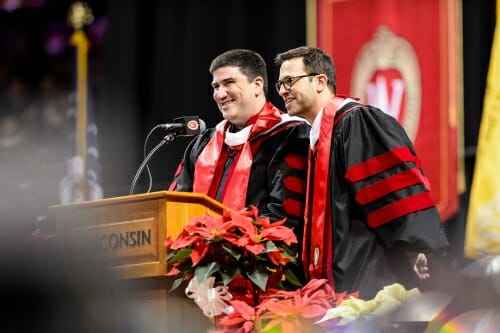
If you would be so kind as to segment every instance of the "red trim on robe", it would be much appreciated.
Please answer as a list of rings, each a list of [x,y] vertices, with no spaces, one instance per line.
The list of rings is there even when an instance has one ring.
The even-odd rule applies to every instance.
[[[291,198],[288,198],[284,200],[283,204],[286,212],[291,215],[299,216],[303,216],[304,212],[304,203],[303,201]]]
[[[292,192],[300,193],[304,193],[306,188],[306,184],[305,180],[299,177],[293,176],[287,176],[283,181],[284,186],[289,190]],[[302,214],[303,213],[299,214],[302,215]]]
[[[348,169],[345,176],[349,181],[354,182],[361,180],[374,175],[397,165],[403,162],[414,162],[417,168],[420,168],[420,161],[411,151],[407,146],[403,147],[395,148],[389,151],[374,157],[368,160],[352,166]]]
[[[313,162],[314,158],[314,154],[313,150],[309,149],[308,156],[308,168],[307,177],[306,194],[304,216],[303,241],[302,239],[302,258],[301,258],[306,278],[307,277],[312,278],[310,275],[310,268],[312,260],[311,241],[312,226],[311,225],[312,214],[311,207],[312,197],[314,194],[312,190],[313,183],[313,173],[312,171],[315,164]],[[323,198],[315,198],[319,201],[323,200]]]
[[[180,173],[184,165],[184,158],[179,164],[174,175],[174,179],[175,179],[170,185],[168,189],[170,191],[174,191],[177,185],[177,181],[176,179]]]
[[[243,144],[243,148],[238,159],[232,167],[233,168],[231,178],[224,183],[224,194],[221,202],[232,209],[240,210],[246,207],[246,197],[248,186],[248,182],[253,161],[253,152],[257,151],[263,139],[269,137],[265,135],[255,140],[251,140],[261,133],[270,129],[281,122],[281,116],[282,112],[267,101],[263,108],[259,113],[257,118],[251,118],[256,121],[253,125],[247,141]],[[224,136],[229,124],[226,120],[216,125],[216,132],[201,153],[197,160],[195,167],[195,173],[193,183],[193,192],[208,194],[209,190],[212,186],[218,187],[218,184],[211,185],[214,181],[219,182],[214,176],[218,160],[221,155],[221,151],[224,145]],[[269,135],[276,134],[274,132]]]
[[[367,222],[370,227],[375,228],[402,216],[421,210],[433,207],[434,203],[429,192],[423,192],[392,203],[374,211],[368,214]]]
[[[362,188],[358,191],[355,198],[357,202],[363,205],[376,200],[388,194],[402,189],[407,187],[421,183],[425,186],[428,182],[425,176],[422,175],[419,169],[413,168],[388,177]]]
[[[243,149],[239,155],[237,161],[233,161],[228,179],[224,184],[223,194],[221,202],[227,206],[237,210],[240,210],[246,207],[246,197],[249,179],[252,163],[253,163],[252,144],[247,142],[243,145]]]
[[[333,134],[335,113],[344,99],[344,98],[335,97],[324,106],[320,129],[319,139],[315,148],[316,152],[309,150],[309,165],[307,183],[306,207],[304,217],[304,233],[302,253],[302,259],[306,275],[310,278],[328,278],[329,282],[334,286],[332,265],[333,261],[333,249],[332,228],[333,228],[331,200],[329,172],[331,153],[331,138]],[[312,176],[312,165],[314,168],[314,176]],[[317,257],[317,261],[315,265],[315,252]],[[315,155],[317,160],[312,161]],[[313,181],[316,179],[320,179],[320,181]]]
[[[307,165],[307,161],[304,157],[297,154],[291,154],[285,157],[285,161],[287,165],[294,169],[300,170],[304,170],[305,172]]]
[[[222,156],[222,150],[224,142],[224,134],[229,124],[226,120],[216,126],[216,131],[197,159],[195,166],[195,170],[193,178],[193,192],[208,194],[210,190],[215,173],[219,158]]]
[[[207,194],[208,196],[212,198],[216,198],[218,189],[217,183],[218,184],[222,178],[224,171],[224,166],[227,160],[229,155],[229,151],[227,148],[223,148],[220,153],[220,155],[215,168],[215,172],[213,176],[213,180],[210,186],[210,188]],[[238,156],[234,156],[235,160]]]

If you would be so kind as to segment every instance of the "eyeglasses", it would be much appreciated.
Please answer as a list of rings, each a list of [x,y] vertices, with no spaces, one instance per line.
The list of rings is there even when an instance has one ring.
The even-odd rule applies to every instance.
[[[282,80],[279,80],[275,83],[275,87],[278,93],[279,93],[282,85],[286,90],[290,90],[295,83],[300,79],[306,77],[315,76],[320,74],[315,73],[311,73],[309,74],[301,75],[297,76],[293,76],[287,77]]]

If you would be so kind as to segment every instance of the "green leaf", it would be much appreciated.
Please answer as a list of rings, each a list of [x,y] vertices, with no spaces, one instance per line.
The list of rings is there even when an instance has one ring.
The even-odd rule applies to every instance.
[[[227,251],[230,254],[237,260],[239,260],[241,258],[242,254],[240,253],[235,252],[230,248],[223,245],[222,246],[226,252]]]
[[[219,270],[219,273],[221,276],[223,284],[226,285],[230,283],[234,278],[237,275],[241,274],[240,266],[236,265],[231,265],[233,266],[224,266],[224,268]]]
[[[220,266],[217,262],[213,262],[205,265],[199,265],[196,269],[194,275],[196,277],[197,281],[201,283],[202,282],[206,280],[215,273],[219,271]]]
[[[177,262],[177,261],[185,259],[191,255],[192,249],[184,249],[173,252],[169,252],[167,256],[167,263],[171,264]]]
[[[223,285],[226,286],[232,281],[235,275],[236,274],[228,274],[221,272],[220,272],[222,279]]]
[[[265,251],[266,253],[269,252],[277,251],[278,250],[278,246],[277,248],[273,241],[267,241],[265,244]]]
[[[291,263],[296,263],[297,260],[296,260],[295,256],[293,256],[290,254],[286,252],[281,253],[282,256],[290,260]]]
[[[285,272],[285,276],[287,281],[291,283],[293,285],[298,287],[302,287],[302,285],[298,278],[297,277],[291,269],[286,269]]]
[[[298,250],[296,245],[292,244],[292,246],[287,246],[285,242],[281,242],[279,247],[285,252],[289,254],[293,255],[297,254]]]
[[[168,291],[169,292],[173,291],[174,290],[180,286],[183,281],[182,277],[175,280],[174,281],[171,287]]]
[[[260,267],[262,268],[257,268],[256,270],[249,272],[246,275],[249,279],[263,291],[267,290],[266,289],[268,279],[269,275],[268,271],[264,268]]]
[[[283,333],[283,330],[280,324],[275,325],[277,326],[273,326],[264,330],[263,329],[263,333]]]

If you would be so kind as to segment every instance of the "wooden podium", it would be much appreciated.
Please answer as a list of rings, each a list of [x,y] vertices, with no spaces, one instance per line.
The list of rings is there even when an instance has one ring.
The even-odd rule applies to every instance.
[[[142,332],[206,332],[211,326],[210,322],[192,300],[188,299],[181,288],[167,295],[173,279],[165,277],[166,269],[166,251],[164,243],[166,236],[176,237],[192,217],[205,215],[220,216],[225,208],[222,204],[204,195],[193,193],[160,191],[151,193],[134,195],[63,205],[50,206],[51,212],[56,224],[57,236],[70,246],[78,246],[83,239],[86,246],[95,246],[102,255],[107,257],[120,278],[133,279],[134,298],[131,302],[144,324]]]

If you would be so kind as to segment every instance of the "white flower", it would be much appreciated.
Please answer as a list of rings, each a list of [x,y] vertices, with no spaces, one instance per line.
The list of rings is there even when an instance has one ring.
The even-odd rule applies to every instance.
[[[234,309],[225,302],[232,299],[232,296],[229,292],[227,286],[220,286],[214,287],[215,277],[210,277],[199,284],[195,277],[191,279],[185,291],[186,295],[196,303],[207,317],[214,317],[223,313],[230,314]]]

